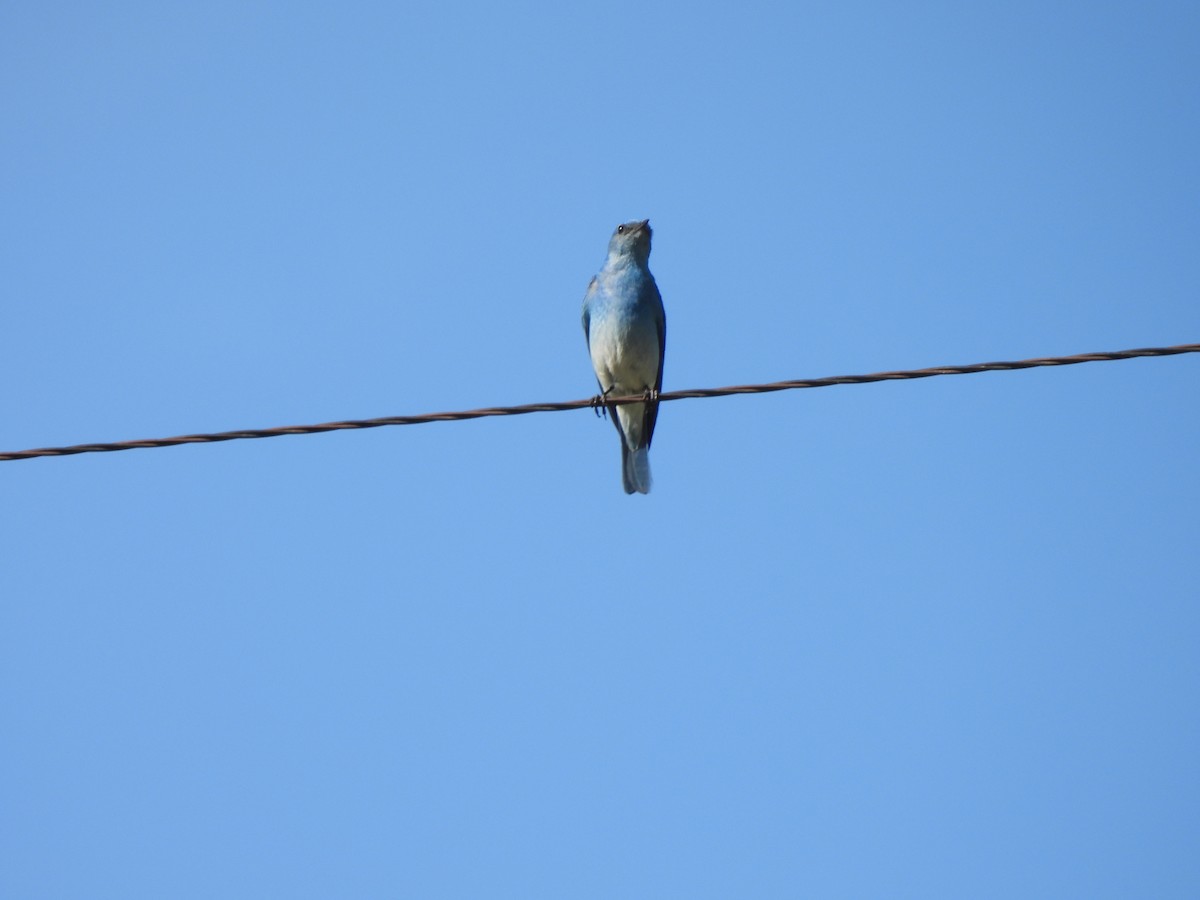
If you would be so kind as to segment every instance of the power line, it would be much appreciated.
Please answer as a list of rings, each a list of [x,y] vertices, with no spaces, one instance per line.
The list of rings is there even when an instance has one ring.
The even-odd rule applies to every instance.
[[[398,425],[408,425],[597,407],[595,398],[407,416],[396,416],[305,425],[187,435],[167,438],[84,444],[0,453],[0,461],[94,453],[307,434]],[[1200,352],[1200,344],[1183,344],[1174,346],[1038,358],[1007,362],[995,362],[796,380],[760,384],[663,392],[658,399],[662,402],[842,385],[918,379],[947,375],[959,375],[1149,357],[1159,357]],[[622,405],[646,401],[644,395],[605,398],[605,405]]]

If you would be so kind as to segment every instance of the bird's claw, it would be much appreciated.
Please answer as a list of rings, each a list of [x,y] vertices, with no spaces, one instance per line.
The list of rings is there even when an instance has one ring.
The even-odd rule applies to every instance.
[[[648,402],[657,402],[659,399],[659,391],[655,388],[647,388],[644,393],[644,400]]]
[[[597,418],[607,418],[607,408],[604,404],[604,394],[599,394],[591,399],[591,406]]]

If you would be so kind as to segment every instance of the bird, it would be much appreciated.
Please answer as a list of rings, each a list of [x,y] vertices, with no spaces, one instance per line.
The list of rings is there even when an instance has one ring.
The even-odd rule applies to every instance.
[[[621,439],[623,488],[626,494],[649,494],[651,484],[648,454],[655,428],[662,385],[666,335],[666,317],[659,288],[647,265],[651,249],[652,230],[648,219],[617,224],[609,242],[607,256],[602,268],[591,280],[583,300],[582,321],[591,360],[601,393],[592,401],[599,414],[606,413],[614,423]],[[604,402],[608,396],[644,394],[645,402],[618,406]]]

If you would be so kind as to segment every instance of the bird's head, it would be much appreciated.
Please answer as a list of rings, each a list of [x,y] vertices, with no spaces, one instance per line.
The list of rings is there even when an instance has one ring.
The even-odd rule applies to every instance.
[[[610,240],[609,249],[609,257],[630,257],[643,264],[647,263],[650,252],[652,231],[648,220],[627,222],[617,226]]]

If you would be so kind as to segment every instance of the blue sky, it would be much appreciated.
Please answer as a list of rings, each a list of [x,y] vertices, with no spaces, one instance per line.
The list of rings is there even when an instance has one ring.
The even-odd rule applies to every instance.
[[[13,897],[1195,897],[1200,890],[1200,597],[1196,586],[1200,356],[666,404],[658,421],[651,496],[625,497],[615,433],[589,411],[0,464],[0,536],[0,893]],[[1031,4],[117,4],[8,4],[0,13],[0,375],[4,385],[3,450],[587,397],[595,388],[579,322],[580,302],[616,222],[649,216],[669,327],[664,388],[675,389],[1200,341],[1200,7],[1186,3]]]

